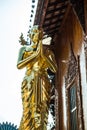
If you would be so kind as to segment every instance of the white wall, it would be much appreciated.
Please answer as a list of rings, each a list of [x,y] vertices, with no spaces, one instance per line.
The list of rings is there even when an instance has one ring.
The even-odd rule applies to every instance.
[[[85,129],[83,130],[87,130],[87,87],[86,74],[86,67],[85,54],[84,49],[84,45],[83,43],[82,50],[80,59],[80,63],[81,75],[81,79],[82,91],[82,95],[83,109],[83,115],[85,125],[84,123],[85,126]]]

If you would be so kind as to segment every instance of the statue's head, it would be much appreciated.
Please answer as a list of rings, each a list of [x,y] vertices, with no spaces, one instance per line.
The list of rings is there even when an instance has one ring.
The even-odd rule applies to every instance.
[[[36,43],[40,40],[42,40],[43,34],[43,32],[42,27],[41,29],[38,25],[34,25],[31,30],[29,36],[32,42],[33,41],[35,43]]]
[[[43,36],[43,29],[38,26],[39,25],[34,25],[30,31],[29,36],[31,40],[34,44],[36,44],[40,41],[38,40],[42,40]],[[28,45],[28,41],[25,40],[23,36],[23,33],[21,33],[20,40],[18,41],[22,44],[20,45]]]

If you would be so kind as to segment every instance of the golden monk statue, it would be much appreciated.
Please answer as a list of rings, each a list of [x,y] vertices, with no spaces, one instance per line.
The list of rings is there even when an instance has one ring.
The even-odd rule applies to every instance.
[[[51,85],[50,80],[48,77],[48,75],[47,70],[49,69],[54,73],[56,73],[57,69],[57,67],[53,53],[49,50],[45,50],[45,54],[44,52],[42,42],[43,34],[43,30],[38,27],[39,26],[35,26],[31,29],[30,36],[29,34],[31,41],[31,45],[27,46],[28,45],[25,45],[20,49],[18,61],[17,65],[18,69],[22,69],[22,68],[26,67],[26,73],[22,83],[22,97],[23,109],[23,113],[20,125],[19,130],[47,130],[48,114],[49,110],[50,96]]]

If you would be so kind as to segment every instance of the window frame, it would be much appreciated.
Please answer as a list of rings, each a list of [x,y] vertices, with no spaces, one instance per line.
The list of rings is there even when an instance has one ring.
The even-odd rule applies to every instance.
[[[83,117],[82,108],[81,99],[81,95],[80,90],[81,92],[80,88],[81,90],[80,86],[81,88],[79,80],[79,74],[70,82],[72,83],[67,84],[65,91],[66,91],[66,107],[67,113],[66,111],[67,115],[67,130],[71,130],[71,126],[70,123],[71,125],[70,118],[70,99],[69,94],[69,90],[74,84],[76,87],[76,95],[77,109],[77,130],[84,130],[83,123]]]
[[[77,102],[78,102],[77,97],[77,86],[76,88],[77,84],[74,82],[68,86],[67,90],[68,96],[67,94],[68,98],[68,106],[67,110],[69,118],[68,116],[68,120],[69,119],[67,123],[68,123],[68,126],[69,130],[73,130],[71,128],[71,115],[70,102],[70,87],[71,89],[74,85],[76,89],[76,107],[75,105],[76,110],[76,114],[77,126],[76,125],[77,129],[78,130],[78,115],[77,117],[78,113],[78,109]]]

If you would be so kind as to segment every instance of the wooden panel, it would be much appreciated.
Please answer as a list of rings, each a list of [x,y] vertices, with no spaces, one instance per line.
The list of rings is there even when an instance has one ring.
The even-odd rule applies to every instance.
[[[84,11],[84,0],[70,0],[70,2],[71,2],[76,14],[77,14],[77,15],[82,26],[85,31],[85,24]],[[86,2],[86,4],[87,4],[87,3]]]
[[[62,5],[64,6],[58,6],[58,8],[53,8],[53,9],[49,11],[48,9],[47,14],[51,13],[58,12],[61,10],[62,10],[68,6],[66,5]]]
[[[68,0],[61,0],[63,1],[59,0],[44,0],[40,1],[40,0],[38,2],[37,10],[36,13],[35,20],[34,24],[37,24],[41,26],[42,28],[43,26],[44,31],[45,31],[50,34],[47,35],[51,34],[50,31],[51,33],[53,29],[54,32],[58,31],[57,29],[59,29],[59,26],[61,26],[62,21],[66,11],[67,6],[69,2]],[[53,39],[53,37],[55,35],[51,35]],[[56,27],[57,25],[57,28]]]
[[[64,16],[65,12],[65,10],[64,8],[61,12],[61,15],[58,11],[57,13],[55,12],[53,17],[52,18],[50,14],[48,15],[46,15],[45,21],[49,20],[52,19],[50,20],[55,20],[59,18],[57,17]]]
[[[62,94],[60,96],[59,98],[61,102],[61,104],[62,106],[64,105],[63,103],[63,99],[67,97],[64,97],[61,92],[62,92],[64,87],[64,83],[63,81],[65,80],[63,80],[65,76],[67,70],[69,57],[70,53],[70,43],[72,43],[72,48],[76,58],[77,58],[78,55],[80,55],[81,48],[84,35],[83,37],[83,30],[78,18],[74,12],[73,8],[71,7],[67,14],[63,24],[62,29],[55,37],[55,51],[57,63],[58,63],[60,67],[59,70],[60,68],[58,75],[58,81],[59,85],[58,88],[58,92]],[[60,126],[59,130],[67,130],[67,125],[65,119],[64,121],[64,116],[65,110],[64,112],[64,108],[65,107],[59,107],[59,111],[60,111],[59,115],[60,119],[59,117]]]
[[[84,6],[85,18],[85,26],[86,36],[87,34],[87,0],[84,0]]]

